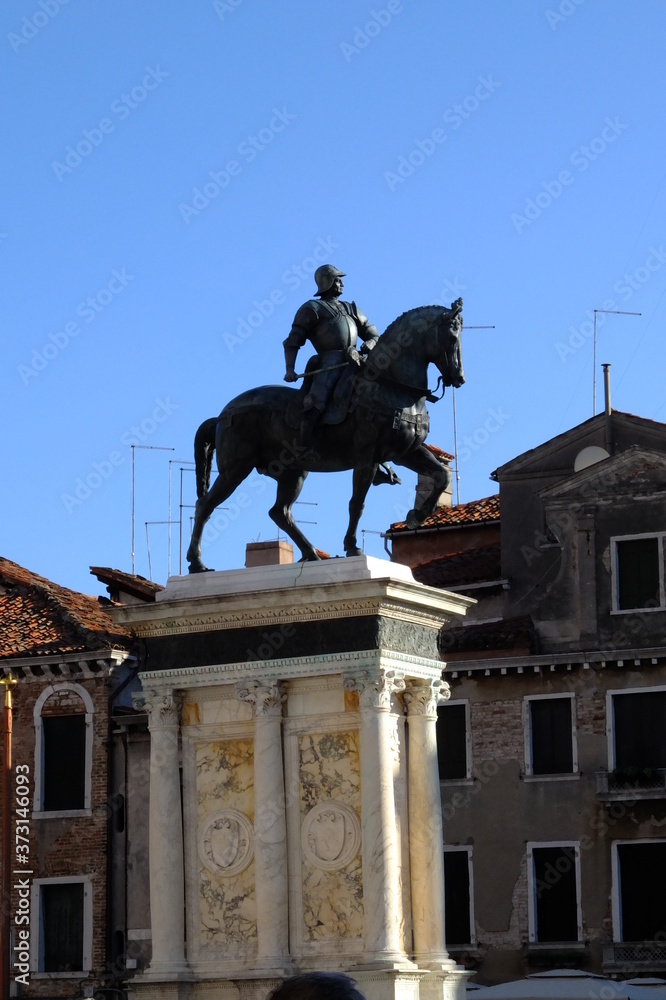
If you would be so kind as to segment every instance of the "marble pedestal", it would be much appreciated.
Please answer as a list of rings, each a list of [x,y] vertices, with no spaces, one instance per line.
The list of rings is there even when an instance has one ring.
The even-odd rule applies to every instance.
[[[436,645],[440,629],[464,614],[470,600],[415,583],[407,567],[364,557],[171,578],[155,603],[125,607],[115,613],[145,641],[146,661],[141,675],[151,735],[150,878],[153,959],[149,968],[130,983],[137,997],[264,997],[284,976],[303,970],[342,970],[353,976],[369,1000],[459,1000],[467,975],[450,960],[445,949],[441,818],[435,736],[436,707],[448,694]],[[182,760],[182,802],[179,794],[178,745]]]

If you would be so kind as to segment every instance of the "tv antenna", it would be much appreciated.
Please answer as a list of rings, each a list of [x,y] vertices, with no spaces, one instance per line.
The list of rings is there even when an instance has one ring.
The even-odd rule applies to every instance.
[[[631,312],[607,309],[594,309],[593,365],[593,416],[596,416],[596,368],[597,346],[597,314],[600,313],[639,316],[643,315],[639,312]]]
[[[131,447],[132,452],[131,467],[131,559],[132,575],[135,575],[135,449],[150,450],[167,450],[174,451],[176,448],[145,445],[138,445],[132,444]]]

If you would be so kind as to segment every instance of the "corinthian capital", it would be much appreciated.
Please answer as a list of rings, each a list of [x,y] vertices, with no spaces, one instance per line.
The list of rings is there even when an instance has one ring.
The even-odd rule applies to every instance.
[[[239,684],[236,691],[237,698],[253,704],[255,716],[264,716],[281,717],[283,704],[286,699],[286,694],[282,692],[279,682],[275,681],[269,681],[265,682],[254,680]]]
[[[407,683],[403,698],[407,711],[408,717],[421,716],[432,719],[437,719],[437,706],[450,698],[450,689],[448,684],[438,678],[431,680],[410,679]]]
[[[151,690],[145,691],[135,699],[135,707],[142,708],[148,714],[149,722],[149,729],[173,727],[179,727],[180,711],[182,704],[182,696],[171,688],[166,690]]]
[[[383,710],[391,710],[391,696],[404,690],[405,686],[404,677],[391,669],[381,668],[377,671],[370,671],[366,670],[349,673],[344,675],[344,686],[346,690],[358,692],[361,709],[368,708]]]

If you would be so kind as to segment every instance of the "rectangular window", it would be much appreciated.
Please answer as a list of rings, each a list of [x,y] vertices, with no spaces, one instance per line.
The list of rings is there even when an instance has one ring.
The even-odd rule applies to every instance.
[[[43,803],[42,807],[44,811],[76,810],[85,808],[86,738],[86,721],[84,713],[70,716],[52,715],[42,716],[43,738]]]
[[[530,928],[530,940],[539,943],[555,943],[574,942],[580,940],[582,926],[580,905],[579,846],[572,843],[554,844],[528,844],[528,867],[530,887],[529,906]]]
[[[632,536],[613,539],[614,549],[614,576],[613,611],[629,611],[663,609],[666,605],[664,586],[664,534]]]
[[[58,877],[34,880],[31,889],[31,910],[35,927],[31,939],[31,954],[30,969],[36,973],[47,973],[56,977],[81,976],[92,969],[92,889],[89,878],[83,876],[71,877]]]
[[[471,849],[444,849],[445,913],[445,934],[447,946],[471,945],[474,941],[473,931],[474,930],[472,896],[471,863]]]
[[[572,695],[561,697],[539,697],[527,699],[527,741],[526,768],[528,774],[543,775],[569,774],[575,772],[573,715],[574,701]]]
[[[436,728],[437,732],[437,747],[439,774],[440,780],[449,780],[464,779],[470,777],[468,758],[468,747],[467,702],[451,702],[439,706]]]
[[[666,690],[662,689],[627,693],[611,693],[612,703],[612,769],[629,772],[633,769],[641,771],[657,768],[666,768]]]
[[[629,942],[662,941],[666,922],[666,841],[646,842],[616,844],[615,897],[616,939]]]

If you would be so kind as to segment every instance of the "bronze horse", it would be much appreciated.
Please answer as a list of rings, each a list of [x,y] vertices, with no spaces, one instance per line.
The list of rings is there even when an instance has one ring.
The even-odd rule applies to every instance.
[[[203,528],[214,510],[225,501],[254,469],[277,480],[277,496],[269,516],[295,543],[305,560],[318,560],[318,553],[294,522],[291,511],[309,472],[334,472],[353,469],[353,491],[349,506],[349,524],[343,541],[346,556],[360,556],[356,535],[366,496],[381,464],[391,461],[433,479],[432,491],[419,506],[408,513],[407,524],[413,528],[423,523],[450,482],[450,473],[424,445],[430,425],[425,400],[436,400],[427,389],[427,368],[431,362],[440,370],[442,386],[458,387],[464,383],[460,346],[462,299],[450,306],[424,306],[407,311],[391,324],[377,342],[364,365],[353,374],[348,414],[338,424],[321,423],[313,447],[308,450],[300,443],[299,425],[300,403],[308,389],[308,380],[297,390],[281,386],[265,386],[249,390],[232,400],[217,418],[206,419],[195,435],[197,499],[192,536],[187,555],[190,573],[206,571],[200,555]],[[211,466],[215,449],[219,474],[209,490]],[[309,367],[317,367],[315,358]]]

